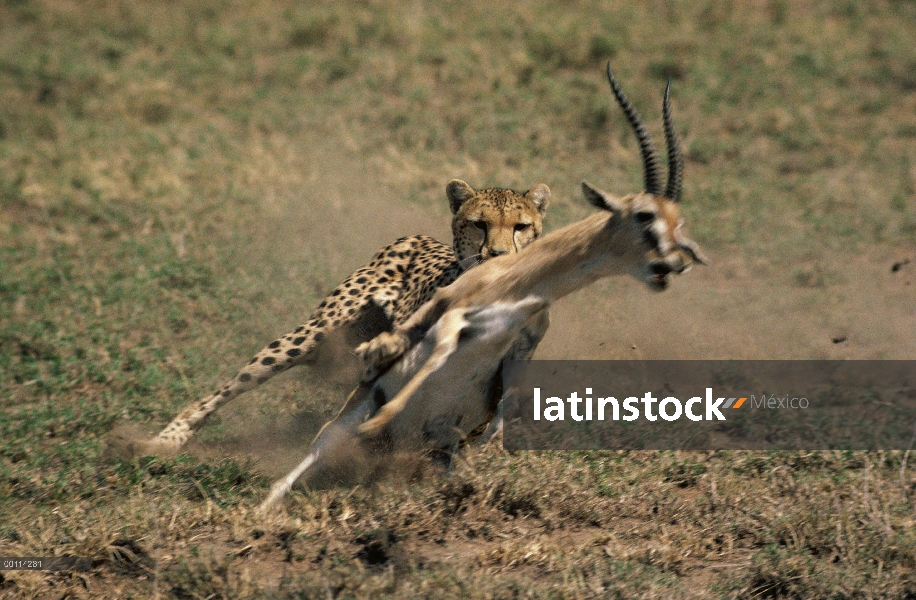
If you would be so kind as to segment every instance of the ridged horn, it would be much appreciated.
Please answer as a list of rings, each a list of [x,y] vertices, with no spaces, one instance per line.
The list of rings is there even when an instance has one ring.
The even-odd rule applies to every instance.
[[[678,138],[673,125],[670,107],[670,79],[665,90],[663,105],[663,118],[668,160],[668,178],[665,196],[675,202],[680,202],[683,168],[683,159]]]
[[[609,62],[607,66],[607,76],[613,93],[617,101],[627,118],[638,140],[643,161],[645,191],[654,195],[661,195],[659,167],[657,153],[650,135],[644,125],[640,116],[630,103],[613,77]]]

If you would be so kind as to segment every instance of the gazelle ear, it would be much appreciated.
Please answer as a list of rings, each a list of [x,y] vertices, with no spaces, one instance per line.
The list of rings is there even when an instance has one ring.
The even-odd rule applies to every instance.
[[[687,252],[696,263],[704,265],[710,265],[709,260],[701,252],[698,245],[690,239],[683,239],[678,242],[678,247]]]
[[[583,193],[588,202],[594,206],[601,209],[610,211],[618,214],[624,212],[624,205],[620,198],[598,189],[583,181],[582,186]]]

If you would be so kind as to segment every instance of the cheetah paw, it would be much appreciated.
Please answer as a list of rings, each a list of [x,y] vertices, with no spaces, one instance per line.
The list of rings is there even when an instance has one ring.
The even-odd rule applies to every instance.
[[[405,334],[384,332],[373,339],[358,346],[355,351],[364,361],[378,369],[382,369],[395,361],[409,349],[411,343]]]
[[[155,438],[149,439],[144,431],[134,424],[124,424],[116,427],[105,436],[102,458],[105,462],[118,461],[126,461],[149,456],[156,456],[162,458],[170,458],[180,454],[182,447],[180,443],[172,443]]]

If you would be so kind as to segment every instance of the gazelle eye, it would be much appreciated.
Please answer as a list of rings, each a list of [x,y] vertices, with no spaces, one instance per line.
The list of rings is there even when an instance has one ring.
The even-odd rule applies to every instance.
[[[528,223],[519,223],[514,226],[514,230],[517,232],[521,232],[526,230],[530,228],[532,224]]]
[[[655,213],[648,211],[637,211],[635,214],[635,219],[641,224],[646,224],[652,221],[655,217]]]

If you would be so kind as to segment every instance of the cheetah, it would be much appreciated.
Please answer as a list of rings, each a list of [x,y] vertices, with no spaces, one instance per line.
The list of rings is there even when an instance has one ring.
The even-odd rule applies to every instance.
[[[452,213],[453,247],[423,235],[402,238],[379,251],[366,266],[359,268],[325,298],[306,322],[265,346],[233,378],[204,398],[187,407],[149,443],[143,445],[142,451],[151,454],[179,450],[212,413],[234,398],[261,385],[274,376],[295,366],[314,362],[324,341],[332,334],[341,334],[347,348],[352,348],[402,324],[440,288],[453,282],[470,267],[493,257],[516,253],[541,235],[545,213],[550,200],[550,189],[542,183],[523,193],[501,188],[475,190],[463,181],[455,179],[446,185],[446,194]],[[512,352],[514,358],[529,358],[548,327],[546,318],[522,333]]]

